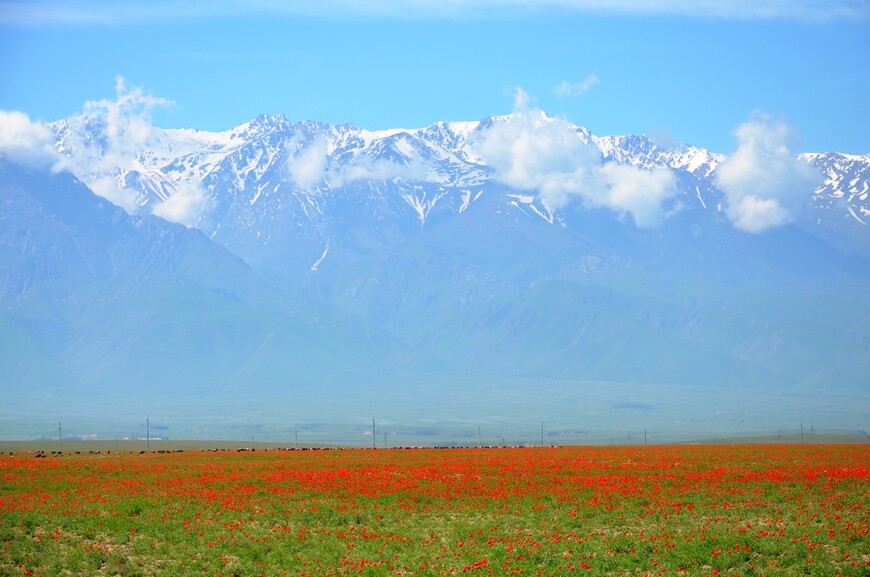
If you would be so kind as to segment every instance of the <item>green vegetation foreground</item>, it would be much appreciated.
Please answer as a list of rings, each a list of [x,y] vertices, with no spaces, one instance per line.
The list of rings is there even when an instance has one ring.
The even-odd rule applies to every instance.
[[[559,575],[577,571],[597,575],[870,576],[870,446],[765,446],[574,447],[509,449],[268,451],[264,452],[79,455],[43,458],[21,454],[0,456],[0,575],[164,575],[261,576],[506,574]]]

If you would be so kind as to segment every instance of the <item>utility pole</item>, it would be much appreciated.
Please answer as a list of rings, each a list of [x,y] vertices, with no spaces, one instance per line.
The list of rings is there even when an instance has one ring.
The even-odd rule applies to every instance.
[[[482,428],[478,427],[478,448],[480,448],[482,447],[481,438],[481,429]]]
[[[543,448],[544,444],[544,424],[542,420],[541,425],[541,445]]]
[[[150,451],[150,422],[149,418],[146,418],[146,451]]]
[[[373,417],[372,424],[372,430],[373,444],[373,448],[376,449],[376,435],[375,420]]]
[[[800,432],[801,444],[804,444],[804,436],[802,422],[800,425]]]
[[[61,422],[59,422],[58,425],[59,448],[59,451],[63,452],[62,451],[62,433]]]
[[[298,426],[294,424],[294,448],[298,450]]]
[[[628,441],[629,447],[631,444],[631,431],[629,431],[628,434]]]
[[[644,444],[646,447],[647,443],[647,431],[645,427],[644,432]]]

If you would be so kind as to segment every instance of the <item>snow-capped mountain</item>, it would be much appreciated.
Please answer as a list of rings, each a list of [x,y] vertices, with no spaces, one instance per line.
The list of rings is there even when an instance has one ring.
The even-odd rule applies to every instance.
[[[860,241],[867,241],[867,228],[870,223],[870,154],[860,155],[849,155],[838,153],[825,154],[807,154],[803,157],[824,176],[823,185],[818,188],[814,196],[815,209],[814,216],[819,224],[823,224],[852,236]]]
[[[671,205],[662,209],[663,215],[683,210],[721,212],[726,200],[716,181],[717,168],[727,157],[691,146],[660,146],[645,136],[597,136],[582,128],[539,114],[526,118],[519,113],[475,122],[438,122],[422,129],[369,131],[349,125],[335,126],[311,122],[292,122],[282,115],[264,115],[225,132],[216,133],[186,129],[163,130],[150,125],[140,126],[134,135],[112,133],[95,118],[81,116],[53,123],[58,151],[67,158],[70,170],[96,191],[133,212],[151,213],[201,229],[206,235],[251,262],[286,260],[288,250],[300,259],[295,264],[306,270],[319,267],[342,232],[341,214],[352,212],[357,219],[368,219],[371,226],[424,227],[430,219],[458,217],[487,193],[500,196],[490,209],[501,212],[517,212],[564,225],[572,196],[584,205],[605,206],[638,219],[631,207],[570,192],[548,195],[539,192],[553,181],[549,176],[571,179],[573,166],[518,166],[516,160],[492,159],[492,139],[513,139],[531,150],[517,150],[517,154],[537,154],[533,147],[559,147],[565,137],[556,131],[573,132],[589,149],[557,160],[606,167],[634,167],[640,175],[669,172],[675,179],[676,193],[664,193]],[[813,213],[800,217],[828,225],[850,219],[858,235],[870,218],[868,197],[870,157],[826,153],[801,156],[824,174],[824,182],[815,189]],[[544,134],[524,143],[515,129],[493,130],[524,122]],[[542,181],[532,176],[528,187],[517,182],[523,170],[548,171]],[[585,173],[593,188],[597,179],[604,188],[619,188],[593,169]]]
[[[100,194],[111,180],[117,190],[112,193],[126,197],[131,212],[150,212],[196,227],[218,242],[256,262],[275,244],[286,244],[288,231],[293,234],[293,244],[311,243],[308,262],[310,268],[325,249],[331,236],[329,205],[360,205],[359,195],[366,194],[365,206],[356,207],[377,221],[389,213],[408,224],[423,225],[436,205],[449,205],[459,213],[478,196],[472,189],[486,180],[486,167],[471,161],[464,145],[475,124],[442,124],[418,131],[367,131],[348,126],[331,126],[314,123],[290,123],[284,116],[263,116],[223,133],[152,128],[140,148],[111,158],[89,124],[76,119],[55,123],[59,151],[69,157],[71,170]]]
[[[158,128],[138,117],[121,118],[90,109],[85,114],[50,124],[66,174],[20,168],[0,156],[0,306],[0,338],[10,345],[0,357],[0,374],[16,375],[15,392],[33,387],[58,394],[58,377],[94,394],[118,386],[159,394],[160,383],[199,402],[201,391],[219,389],[232,400],[234,387],[265,405],[278,394],[289,404],[304,395],[313,404],[325,387],[361,412],[384,406],[384,398],[404,394],[411,405],[444,406],[444,397],[487,386],[505,392],[502,414],[521,409],[530,397],[516,383],[560,382],[567,394],[592,381],[637,387],[694,386],[800,395],[820,390],[847,395],[863,389],[870,366],[870,203],[868,197],[870,157],[829,153],[796,155],[771,140],[744,141],[728,156],[639,136],[602,136],[534,110],[469,122],[439,122],[424,128],[374,131],[264,115],[224,132]]]

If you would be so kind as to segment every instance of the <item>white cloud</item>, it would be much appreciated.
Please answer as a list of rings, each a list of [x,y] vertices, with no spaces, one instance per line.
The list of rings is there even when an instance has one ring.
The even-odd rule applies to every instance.
[[[518,86],[514,91],[514,110],[518,112],[527,112],[533,99],[525,90]]]
[[[430,168],[428,164],[420,160],[412,161],[406,164],[381,159],[376,160],[365,157],[359,157],[340,167],[333,167],[328,174],[329,187],[334,188],[340,188],[357,181],[372,181],[421,180],[425,179]]]
[[[90,0],[45,0],[38,2],[0,1],[0,24],[25,25],[118,25],[132,22],[181,21],[207,17],[235,17],[248,14],[276,16],[310,16],[335,19],[366,18],[410,20],[428,18],[455,19],[459,20],[520,18],[544,12],[595,13],[626,15],[674,15],[700,18],[820,20],[870,18],[870,6],[865,2],[853,0],[534,0],[416,0],[409,2],[396,2],[392,0],[274,0],[253,3],[240,0],[211,1],[203,0],[154,0],[147,2],[135,0],[95,3]]]
[[[132,86],[121,75],[116,78],[116,98],[86,102],[81,113],[67,120],[70,130],[62,134],[62,153],[67,155],[62,166],[71,170],[95,192],[132,213],[139,207],[133,193],[118,184],[124,172],[138,169],[138,155],[146,151],[160,149],[163,134],[161,130],[153,126],[151,113],[156,107],[172,105],[171,101],[145,93],[140,87]]]
[[[504,120],[498,120],[491,126],[481,132],[480,138],[474,145],[476,153],[495,169],[495,178],[513,188],[538,192],[543,201],[553,208],[560,208],[568,204],[571,196],[581,191],[599,188],[598,167],[601,161],[601,153],[581,139],[568,123],[550,117],[538,110],[516,112]]]
[[[301,145],[295,136],[287,145],[291,151],[287,160],[287,169],[288,177],[299,187],[303,189],[311,189],[324,179],[326,174],[327,160],[327,140],[324,136],[316,138],[306,146]]]
[[[653,128],[648,132],[647,136],[653,143],[657,147],[663,150],[672,151],[680,151],[685,150],[687,146],[672,136],[667,128]]]
[[[783,225],[792,221],[792,215],[776,200],[768,198],[763,198],[753,195],[741,197],[730,203],[727,213],[736,228],[750,233],[759,233],[771,228]]]
[[[125,210],[129,213],[135,213],[138,208],[138,193],[134,190],[122,187],[117,182],[112,176],[100,176],[87,179],[88,186],[93,192]]]
[[[54,138],[50,130],[40,122],[31,120],[27,114],[22,112],[0,110],[0,152],[8,157],[11,161],[24,165],[34,167],[54,167],[60,159],[54,147]]]
[[[207,198],[199,184],[194,182],[187,182],[178,184],[174,193],[153,208],[153,214],[169,221],[193,227],[198,221],[207,207]]]
[[[553,90],[558,97],[563,98],[582,95],[590,90],[592,86],[599,83],[598,77],[594,73],[589,75],[581,81],[574,83],[570,83],[566,80],[556,86]]]
[[[620,212],[630,214],[638,227],[647,228],[659,226],[665,218],[677,210],[676,206],[666,207],[667,201],[678,193],[677,182],[674,173],[667,169],[647,170],[634,166],[609,163],[601,168],[608,186],[608,193],[601,203],[602,205]]]
[[[538,109],[515,113],[483,130],[474,147],[477,154],[495,170],[495,179],[515,189],[535,192],[542,202],[554,209],[562,208],[576,200],[588,207],[602,207],[612,209],[621,215],[629,213],[638,227],[658,226],[670,211],[665,205],[678,191],[674,174],[668,169],[649,170],[603,162],[601,151],[596,147],[584,141],[573,126],[566,122],[551,118]]]
[[[760,113],[754,113],[749,121],[740,125],[734,132],[738,145],[736,150],[718,167],[714,178],[717,186],[724,192],[726,199],[725,213],[735,227],[746,232],[757,233],[793,221],[807,206],[815,189],[821,182],[821,175],[809,164],[795,155],[791,149],[798,137],[796,129],[781,121],[774,121]]]
[[[90,123],[100,127],[105,140],[103,144],[81,143],[83,149],[103,148],[89,151],[101,153],[105,162],[116,165],[115,159],[130,160],[139,152],[152,146],[159,137],[157,131],[152,123],[151,111],[158,106],[170,106],[173,102],[147,94],[139,87],[129,85],[124,77],[118,76],[116,80],[116,100],[86,101],[82,114],[77,118],[77,122]]]

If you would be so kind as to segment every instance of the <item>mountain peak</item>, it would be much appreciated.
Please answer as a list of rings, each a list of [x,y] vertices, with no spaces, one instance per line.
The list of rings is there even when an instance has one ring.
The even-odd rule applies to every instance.
[[[259,115],[251,121],[241,124],[232,131],[241,134],[260,135],[275,132],[281,132],[289,129],[292,125],[291,121],[283,114],[264,114]]]
[[[638,179],[655,174],[666,180],[677,176],[667,196],[679,204],[680,209],[719,210],[728,203],[714,176],[725,157],[702,149],[639,135],[597,137],[587,129],[533,108],[477,121],[439,121],[418,129],[365,130],[352,125],[333,125],[309,121],[291,121],[283,114],[263,114],[226,132],[210,133],[181,129],[163,130],[148,124],[148,130],[108,130],[98,120],[76,117],[53,124],[58,150],[70,158],[71,171],[106,198],[124,198],[136,211],[145,206],[150,211],[182,190],[190,193],[175,200],[181,205],[202,209],[200,229],[208,235],[226,234],[229,224],[220,222],[227,207],[239,203],[239,225],[257,238],[256,245],[267,241],[265,220],[275,219],[275,213],[260,215],[266,204],[294,222],[321,228],[323,205],[301,207],[288,195],[326,183],[331,190],[355,183],[414,182],[415,191],[378,191],[371,193],[385,202],[392,194],[409,206],[413,217],[421,221],[419,206],[441,205],[463,213],[471,187],[506,183],[554,208],[556,213],[541,213],[548,222],[557,222],[570,203],[611,206],[601,199],[620,193],[599,174],[600,167],[583,167],[591,155],[607,164],[644,169]],[[825,188],[816,192],[832,201],[824,205],[833,218],[820,213],[813,220],[830,224],[844,215],[860,224],[870,221],[870,200],[866,196],[870,161],[865,157],[822,154],[807,159],[827,176]],[[615,211],[660,201],[643,199],[643,191],[617,202]],[[583,141],[596,155],[565,153],[566,146],[573,146],[575,137]],[[481,156],[480,142],[500,143]],[[527,135],[521,151],[512,143]],[[849,207],[833,200],[845,197]],[[627,179],[635,173],[619,169]],[[519,203],[528,210],[539,205]],[[496,127],[511,128],[500,134]]]

